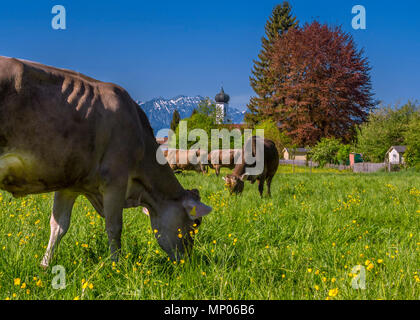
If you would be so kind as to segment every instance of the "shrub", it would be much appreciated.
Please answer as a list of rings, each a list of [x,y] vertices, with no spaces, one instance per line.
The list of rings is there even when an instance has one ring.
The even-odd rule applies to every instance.
[[[264,138],[271,140],[274,142],[280,154],[281,154],[284,148],[290,144],[291,140],[287,135],[280,131],[280,130],[276,124],[273,120],[268,119],[261,122],[255,127],[254,134],[256,134],[256,129],[260,129],[264,130]]]
[[[313,161],[318,162],[319,166],[322,167],[329,163],[337,163],[337,155],[342,147],[342,145],[340,141],[334,138],[322,138],[320,142],[314,147],[311,149],[310,156]]]

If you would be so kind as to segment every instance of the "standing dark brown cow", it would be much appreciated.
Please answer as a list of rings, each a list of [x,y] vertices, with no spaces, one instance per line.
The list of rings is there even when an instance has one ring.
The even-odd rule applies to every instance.
[[[243,157],[242,162],[236,165],[232,174],[230,174],[223,178],[231,192],[231,193],[242,194],[244,187],[244,181],[249,180],[253,184],[257,181],[259,181],[258,189],[262,198],[263,195],[264,187],[264,183],[267,182],[268,195],[271,197],[271,186],[272,180],[277,171],[279,164],[279,153],[273,141],[266,139],[263,140],[264,164],[263,171],[258,175],[249,175],[246,173],[246,169],[255,166],[255,163],[247,164],[245,161],[245,157]],[[252,155],[257,157],[256,139],[262,139],[258,137],[251,137],[252,147]],[[243,150],[243,155],[246,153]]]
[[[172,259],[178,259],[192,248],[193,242],[190,236],[195,224],[199,224],[201,217],[209,213],[211,208],[201,203],[197,190],[189,191],[184,189],[176,179],[169,165],[160,165],[157,160],[157,151],[163,157],[146,116],[125,90],[114,84],[101,82],[72,71],[45,66],[37,63],[10,58],[0,57],[0,187],[17,197],[37,193],[56,191],[50,224],[51,234],[47,249],[41,263],[44,267],[48,266],[57,243],[68,230],[73,204],[79,195],[85,195],[105,221],[112,258],[116,259],[121,246],[121,233],[123,225],[123,208],[142,206],[148,209],[153,229],[157,229],[156,237],[159,244]]]

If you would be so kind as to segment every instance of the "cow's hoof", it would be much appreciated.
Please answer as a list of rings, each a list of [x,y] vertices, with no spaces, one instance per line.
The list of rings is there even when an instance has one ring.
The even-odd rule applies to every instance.
[[[44,270],[45,270],[49,267],[49,263],[44,259],[43,259],[40,264],[40,267]]]
[[[49,265],[42,262],[41,261],[40,266],[43,270],[46,270],[49,266]]]

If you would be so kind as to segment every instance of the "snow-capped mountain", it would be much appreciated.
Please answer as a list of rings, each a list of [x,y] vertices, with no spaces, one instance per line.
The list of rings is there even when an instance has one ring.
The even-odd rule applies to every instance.
[[[136,101],[146,114],[156,135],[159,130],[169,128],[172,119],[173,113],[177,109],[182,119],[190,117],[193,111],[204,98],[200,96],[196,96],[192,97],[180,95],[171,99],[160,98],[156,98],[146,102]],[[228,113],[228,118],[232,120],[232,123],[240,124],[244,121],[245,112],[229,106]]]

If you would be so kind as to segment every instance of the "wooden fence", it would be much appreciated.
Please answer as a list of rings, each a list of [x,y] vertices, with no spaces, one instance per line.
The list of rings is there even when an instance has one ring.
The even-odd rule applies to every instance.
[[[386,168],[386,163],[357,163],[353,165],[355,166],[340,165],[328,164],[324,167],[329,168],[337,169],[342,171],[347,170],[352,170],[356,173],[372,173],[380,171],[382,169]],[[300,167],[317,167],[319,163],[309,161],[295,160],[296,161],[290,160],[280,160],[280,165],[294,165]]]
[[[384,168],[386,168],[386,164],[384,163],[355,163],[353,169],[354,172],[357,173],[372,173],[377,172]]]
[[[327,168],[336,169],[341,171],[348,170],[352,170],[352,167],[349,165],[338,165],[332,164],[328,164],[324,166]]]
[[[280,165],[293,165],[301,167],[308,167],[312,166],[313,167],[317,167],[318,165],[318,163],[310,161],[300,160],[281,160],[279,161]]]

